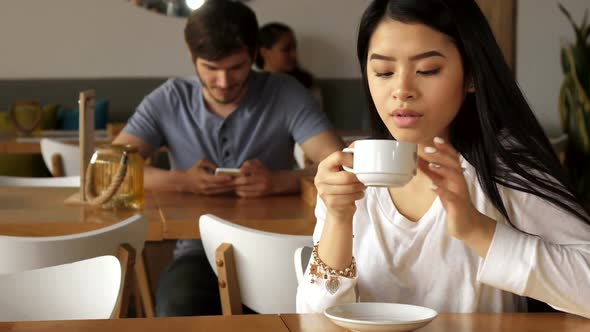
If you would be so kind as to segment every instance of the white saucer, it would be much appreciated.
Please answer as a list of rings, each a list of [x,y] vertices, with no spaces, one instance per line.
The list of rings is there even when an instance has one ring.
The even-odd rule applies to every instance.
[[[332,320],[335,324],[350,330],[362,332],[369,331],[412,331],[427,324],[437,316],[437,312],[432,309],[413,305],[390,303],[351,303],[330,307],[324,311],[325,316]]]

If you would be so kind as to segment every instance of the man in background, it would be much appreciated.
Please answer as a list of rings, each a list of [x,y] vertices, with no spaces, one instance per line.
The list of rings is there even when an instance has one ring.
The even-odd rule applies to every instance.
[[[319,111],[318,105],[302,85],[288,76],[251,71],[257,48],[258,23],[253,11],[241,2],[221,1],[207,1],[203,6],[193,12],[185,27],[185,38],[197,76],[187,79],[171,79],[145,97],[114,143],[136,145],[145,159],[162,146],[167,146],[172,170],[164,170],[146,166],[144,178],[146,189],[190,192],[206,195],[235,194],[241,197],[254,197],[300,191],[300,177],[316,173],[314,168],[294,170],[293,146],[295,142],[299,143],[307,157],[317,163],[334,151],[342,149],[344,145],[333,130],[325,114]],[[216,277],[208,263],[200,240],[178,240],[174,260],[162,275],[156,297],[156,315],[161,316],[206,315],[221,313]],[[240,169],[240,176],[215,176],[214,171],[219,167]]]

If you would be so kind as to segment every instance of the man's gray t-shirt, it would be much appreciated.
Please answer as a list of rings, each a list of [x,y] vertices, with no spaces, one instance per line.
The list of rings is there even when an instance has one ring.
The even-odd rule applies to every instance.
[[[200,160],[206,159],[221,167],[239,168],[246,160],[257,159],[272,171],[290,169],[294,164],[293,150],[295,142],[302,144],[308,139],[331,128],[329,121],[307,90],[292,78],[282,74],[273,74],[252,71],[247,81],[247,91],[240,106],[225,119],[208,111],[203,98],[202,86],[197,77],[186,79],[171,79],[145,97],[123,131],[141,139],[155,149],[163,146],[167,147],[172,169],[184,170],[190,168]],[[178,242],[175,257],[191,252],[203,250],[200,241],[184,240]]]

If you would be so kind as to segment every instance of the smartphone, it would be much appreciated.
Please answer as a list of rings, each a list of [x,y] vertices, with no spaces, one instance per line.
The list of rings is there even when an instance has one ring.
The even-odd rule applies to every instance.
[[[217,177],[217,175],[228,176],[240,176],[241,174],[240,169],[238,168],[216,168],[214,173]]]

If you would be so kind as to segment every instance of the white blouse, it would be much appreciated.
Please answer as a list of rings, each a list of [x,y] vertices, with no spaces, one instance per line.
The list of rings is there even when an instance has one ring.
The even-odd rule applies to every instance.
[[[526,311],[525,296],[545,302],[557,309],[590,318],[590,225],[533,195],[500,186],[499,190],[502,196],[511,221],[519,230],[514,229],[486,197],[476,177],[474,168],[464,160],[465,175],[472,201],[479,211],[497,221],[494,237],[485,259],[480,257],[462,242],[446,234],[446,213],[438,196],[423,217],[415,223],[398,213],[386,188],[368,187],[364,199],[357,201],[357,210],[353,219],[353,252],[357,265],[357,277],[353,279],[340,278],[340,289],[333,294],[328,292],[322,279],[310,282],[309,266],[297,292],[297,309],[298,313],[321,312],[332,305],[354,302],[381,302],[404,303],[425,306],[441,312],[505,312]],[[317,222],[314,234],[314,243],[320,240],[326,215],[326,205],[318,197],[316,209]]]

